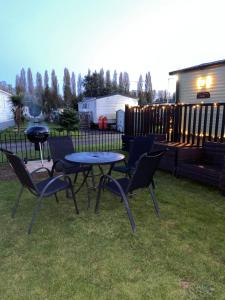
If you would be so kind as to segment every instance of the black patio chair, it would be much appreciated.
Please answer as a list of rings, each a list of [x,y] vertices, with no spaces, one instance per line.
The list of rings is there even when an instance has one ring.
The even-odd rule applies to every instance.
[[[111,174],[111,171],[115,171],[123,173],[131,177],[131,176],[135,169],[136,165],[136,163],[141,156],[145,153],[149,153],[152,150],[154,142],[154,135],[150,135],[152,136],[140,136],[136,137],[132,140],[130,140],[129,153],[128,161],[126,162],[125,160],[125,165],[113,166],[112,166],[110,171],[109,174]]]
[[[54,177],[53,178],[50,170],[44,167],[39,168],[30,173],[28,171],[22,159],[15,155],[11,152],[4,149],[0,149],[6,156],[10,164],[17,176],[21,184],[21,188],[17,197],[14,208],[12,210],[12,217],[16,216],[15,215],[24,189],[28,189],[31,193],[37,197],[37,204],[34,210],[32,218],[28,228],[28,234],[30,234],[32,230],[32,227],[35,222],[36,217],[41,207],[43,198],[48,197],[54,195],[57,202],[58,202],[57,193],[61,191],[70,189],[72,194],[73,199],[75,208],[77,215],[79,212],[72,183],[70,177],[64,174]],[[45,179],[38,182],[35,182],[32,175],[42,169],[47,170],[49,177]]]
[[[128,215],[131,226],[133,232],[135,231],[136,227],[133,217],[130,210],[127,196],[132,195],[133,191],[142,188],[149,188],[151,198],[153,202],[155,211],[158,218],[160,215],[158,204],[154,194],[153,187],[153,177],[159,165],[161,159],[165,152],[166,151],[158,151],[156,152],[147,154],[143,154],[139,159],[135,170],[131,178],[124,177],[119,179],[115,179],[110,175],[103,175],[100,180],[96,202],[95,212],[97,213],[99,209],[100,198],[102,189],[106,189],[120,197],[122,202],[123,202]]]
[[[83,180],[81,184],[75,192],[76,193],[80,190],[84,183],[88,184],[86,179],[91,171],[92,173],[92,167],[90,166],[81,166],[80,164],[76,163],[72,163],[65,160],[64,157],[68,154],[75,152],[73,145],[73,143],[71,137],[67,136],[58,136],[56,137],[50,137],[49,136],[48,141],[51,157],[53,161],[52,174],[56,171],[57,172],[62,172],[65,174],[69,175],[73,174],[75,175],[74,180],[74,184],[76,181],[79,173],[83,173]]]

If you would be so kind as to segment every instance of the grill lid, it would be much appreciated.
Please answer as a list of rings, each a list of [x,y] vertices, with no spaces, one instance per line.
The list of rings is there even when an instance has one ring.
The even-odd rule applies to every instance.
[[[36,144],[39,143],[44,143],[47,139],[49,135],[49,131],[47,127],[45,126],[33,126],[29,128],[25,131],[25,132],[29,141]]]

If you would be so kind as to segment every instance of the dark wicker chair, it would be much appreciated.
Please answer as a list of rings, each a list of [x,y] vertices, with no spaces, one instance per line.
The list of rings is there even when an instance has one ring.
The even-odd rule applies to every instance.
[[[176,175],[179,176],[190,178],[196,181],[204,183],[208,185],[219,187],[225,195],[225,144],[221,143],[211,142],[205,142],[202,148],[182,149],[178,152],[177,162],[177,166]]]
[[[54,177],[51,176],[50,170],[44,167],[39,168],[35,170],[31,173],[29,173],[23,161],[19,157],[15,155],[11,152],[4,149],[0,149],[6,156],[10,164],[17,176],[21,184],[21,188],[18,195],[16,200],[15,205],[12,211],[12,217],[16,216],[15,215],[24,189],[28,189],[31,193],[37,197],[37,204],[34,210],[32,218],[28,228],[28,234],[30,234],[32,230],[32,227],[35,222],[36,217],[41,207],[43,198],[48,197],[54,195],[57,202],[58,202],[57,193],[61,191],[70,189],[72,194],[73,199],[75,208],[77,214],[79,213],[74,192],[72,183],[70,177],[66,175],[61,175]],[[42,169],[47,170],[49,177],[36,183],[33,179],[32,175]]]
[[[128,162],[125,161],[125,165],[113,166],[111,168],[112,171],[115,171],[123,173],[129,175],[127,176],[131,176],[135,169],[136,165],[136,163],[142,154],[151,152],[154,142],[154,135],[150,135],[152,136],[139,136],[130,141],[129,153]]]
[[[154,206],[155,211],[157,216],[159,217],[159,209],[158,204],[156,200],[152,186],[153,184],[153,177],[157,169],[161,159],[165,152],[163,151],[147,154],[143,154],[139,159],[135,171],[130,179],[126,177],[121,178],[116,180],[110,175],[103,175],[100,180],[96,202],[95,212],[97,213],[99,209],[100,199],[102,189],[106,189],[120,197],[126,209],[131,226],[133,232],[135,231],[136,227],[133,217],[130,210],[128,201],[127,196],[132,195],[133,191],[142,188],[149,188],[150,193]]]
[[[92,172],[92,168],[89,166],[82,166],[79,164],[75,163],[71,163],[65,160],[64,157],[68,154],[75,152],[73,145],[73,143],[71,137],[67,136],[58,136],[56,137],[50,137],[49,136],[48,141],[51,157],[53,161],[52,174],[56,171],[57,172],[63,172],[63,173],[68,175],[75,174],[74,180],[74,184],[76,182],[78,174],[81,173],[83,174],[83,181],[76,191],[74,192],[76,193],[80,190],[84,183],[87,183],[87,178],[90,172]]]

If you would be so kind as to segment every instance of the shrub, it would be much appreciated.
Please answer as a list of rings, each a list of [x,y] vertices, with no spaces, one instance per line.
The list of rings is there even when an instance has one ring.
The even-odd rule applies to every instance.
[[[68,131],[68,132],[71,131],[78,129],[79,125],[79,120],[78,113],[73,109],[69,108],[65,108],[59,115],[59,125],[64,129]]]

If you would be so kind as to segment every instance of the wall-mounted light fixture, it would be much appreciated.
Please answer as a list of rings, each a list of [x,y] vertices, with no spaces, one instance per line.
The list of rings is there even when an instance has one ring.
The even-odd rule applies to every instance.
[[[211,76],[208,76],[204,77],[199,77],[197,80],[197,85],[198,89],[206,88],[210,88],[212,84],[212,78]]]

